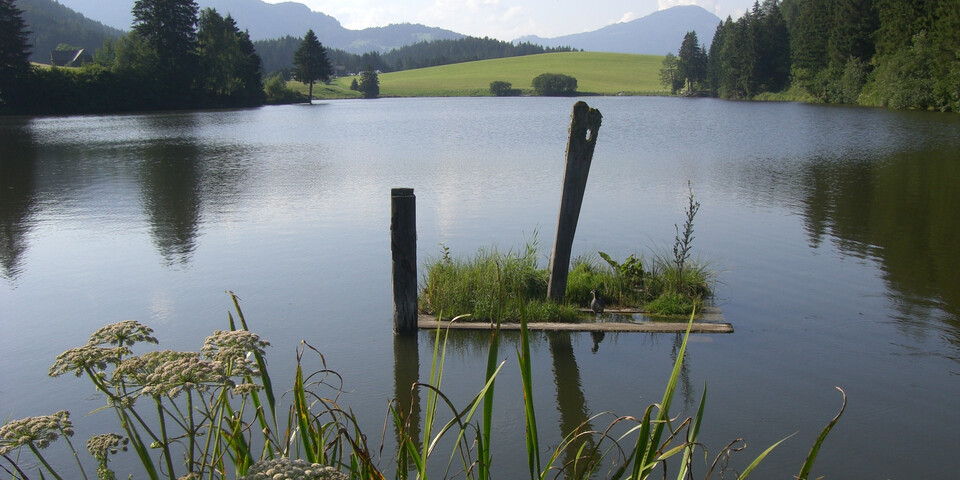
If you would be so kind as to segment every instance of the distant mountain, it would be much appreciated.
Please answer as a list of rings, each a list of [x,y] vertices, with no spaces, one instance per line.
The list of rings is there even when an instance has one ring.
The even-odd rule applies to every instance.
[[[589,51],[623,53],[664,55],[671,52],[676,54],[685,35],[688,31],[696,31],[700,43],[709,46],[717,26],[721,22],[720,18],[699,6],[678,6],[655,12],[639,19],[628,22],[613,24],[595,31],[550,38],[527,36],[519,38],[515,42],[528,42],[549,47],[568,46]]]
[[[50,63],[50,52],[54,50],[62,43],[83,48],[92,55],[103,45],[105,39],[120,37],[124,32],[89,19],[52,0],[16,0],[15,4],[23,13],[22,17],[29,31],[28,41],[31,46],[31,61],[39,63]]]
[[[213,8],[223,15],[230,14],[240,28],[249,31],[252,40],[274,39],[286,36],[302,37],[308,29],[313,29],[324,46],[359,54],[373,51],[382,52],[423,41],[463,38],[461,34],[448,30],[416,24],[400,24],[360,30],[346,29],[333,17],[320,12],[311,11],[306,5],[294,2],[271,4],[258,0],[196,0],[200,8]],[[62,4],[83,13],[87,16],[118,28],[129,29],[133,21],[131,13],[135,0],[61,0]]]

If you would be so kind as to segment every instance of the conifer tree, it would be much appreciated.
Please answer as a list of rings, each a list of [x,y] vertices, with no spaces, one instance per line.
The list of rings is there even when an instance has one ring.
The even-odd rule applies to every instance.
[[[150,51],[150,57],[154,58],[156,63],[153,74],[159,79],[162,92],[157,92],[165,106],[182,105],[190,104],[190,90],[196,74],[197,60],[196,50],[197,42],[198,5],[192,0],[137,0],[132,10],[134,18],[132,34],[142,39]]]
[[[28,34],[25,23],[22,18],[22,11],[15,6],[13,0],[0,0],[0,109],[14,100],[14,93],[18,86],[30,72]]]
[[[695,31],[691,31],[686,34],[682,42],[677,59],[677,72],[681,81],[688,90],[696,90],[699,86],[706,78],[707,57],[700,45]]]
[[[327,57],[325,49],[319,41],[312,29],[309,29],[301,42],[299,47],[294,54],[294,64],[295,68],[293,72],[294,78],[299,81],[309,85],[309,92],[308,97],[310,102],[312,102],[312,96],[313,84],[317,81],[325,81],[329,79],[332,72],[332,69]]]
[[[378,98],[380,93],[379,78],[378,72],[369,67],[360,73],[360,80],[358,84],[358,90],[363,94],[364,98]]]

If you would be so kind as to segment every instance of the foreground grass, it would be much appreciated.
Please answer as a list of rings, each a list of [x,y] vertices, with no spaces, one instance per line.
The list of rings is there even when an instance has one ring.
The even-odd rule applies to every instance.
[[[415,97],[426,96],[489,96],[489,84],[494,81],[507,81],[525,94],[532,94],[532,79],[541,73],[560,73],[575,77],[578,81],[578,93],[587,95],[648,94],[661,95],[667,93],[658,80],[663,57],[654,55],[639,55],[593,52],[564,52],[478,61],[380,74],[381,96]],[[355,77],[344,77],[334,80],[334,84],[348,91],[351,82]]]
[[[349,408],[338,403],[344,379],[327,367],[322,354],[303,342],[298,351],[293,387],[281,398],[274,389],[266,363],[267,342],[248,330],[236,297],[231,293],[240,325],[230,315],[230,331],[215,331],[199,352],[152,351],[136,356],[131,347],[158,343],[152,329],[133,320],[107,325],[91,335],[85,345],[63,352],[50,369],[50,376],[73,374],[87,378],[106,403],[99,413],[115,413],[120,432],[93,435],[85,446],[97,464],[96,479],[116,479],[109,459],[131,448],[142,466],[135,478],[180,480],[225,479],[379,480],[387,477],[367,444],[368,438]],[[527,461],[530,480],[611,478],[639,480],[666,477],[669,465],[678,470],[678,479],[693,478],[694,467],[709,479],[716,469],[721,479],[730,456],[747,447],[739,438],[718,451],[712,463],[699,437],[706,399],[706,386],[696,413],[684,420],[669,413],[688,344],[692,315],[660,403],[648,405],[640,416],[614,416],[606,429],[595,430],[589,426],[610,416],[600,413],[567,434],[558,445],[542,449],[536,421],[530,342],[525,313],[521,312],[521,339],[516,358],[522,383]],[[481,388],[464,407],[456,407],[441,390],[447,340],[442,330],[437,330],[428,381],[412,383],[411,388],[427,397],[421,421],[418,394],[389,402],[388,423],[397,435],[396,452],[380,452],[393,460],[395,479],[428,478],[428,472],[444,473],[438,477],[489,480],[496,467],[491,451],[495,383],[506,362],[500,359],[500,330],[491,331],[485,376]],[[0,466],[12,479],[27,479],[35,469],[37,478],[90,478],[70,438],[75,434],[69,411],[3,422],[0,432]],[[69,474],[61,474],[63,462],[49,462],[41,450],[62,437],[76,461]],[[795,478],[807,480],[824,440],[845,409],[846,396],[839,412],[823,429]],[[760,453],[736,478],[745,479],[784,438]],[[304,373],[301,360],[307,353],[315,353],[322,365],[320,371]]]

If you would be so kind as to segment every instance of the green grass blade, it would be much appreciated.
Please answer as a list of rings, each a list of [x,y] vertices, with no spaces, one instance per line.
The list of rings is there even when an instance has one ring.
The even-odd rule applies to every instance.
[[[806,480],[809,475],[820,448],[823,442],[830,431],[837,422],[844,411],[846,406],[847,397],[843,389],[836,387],[841,392],[842,398],[842,404],[840,410],[837,414],[825,427],[820,434],[817,440],[813,446],[801,468],[801,470],[797,477],[798,480]]]
[[[703,417],[707,393],[707,387],[705,383],[698,410],[695,416],[687,437],[687,441],[685,445],[684,455],[678,476],[678,480],[684,480],[690,467],[695,447],[699,434]]]
[[[309,408],[306,398],[302,368],[298,360],[293,387],[294,407],[294,412],[300,432],[300,437],[307,460],[312,463],[317,463],[318,459],[313,444],[313,439],[318,438],[313,430],[313,426]]]
[[[745,480],[752,472],[762,461],[768,454],[784,441],[793,436],[793,434],[775,443],[769,447],[763,452],[752,462],[747,466],[738,478],[740,480]]]
[[[648,456],[647,452],[656,449],[650,445],[651,417],[654,404],[647,407],[642,418],[636,446],[632,455],[634,464],[631,478],[635,480],[643,478],[646,474],[641,472],[646,469],[646,460]]]
[[[479,477],[484,480],[489,479],[489,468],[492,460],[490,448],[493,412],[494,398],[494,386],[492,381],[498,371],[497,360],[499,354],[500,334],[500,324],[498,321],[493,331],[492,329],[485,374],[486,381],[491,382],[490,387],[484,395],[483,402],[483,425],[481,437],[484,441],[480,444],[478,453],[480,461],[479,468]]]
[[[525,309],[521,308],[521,341],[518,359],[522,382],[526,428],[525,429],[529,471],[531,480],[542,478],[542,474],[539,452],[539,442],[533,397],[532,374],[529,331],[526,318]]]
[[[696,312],[691,313],[687,328],[680,348],[678,352],[670,378],[666,387],[657,418],[654,424],[650,444],[645,458],[642,462],[647,465],[653,464],[658,450],[660,447],[660,441],[665,427],[669,422],[669,410],[676,388],[685,356],[685,352]],[[640,476],[634,478],[644,478],[649,471],[643,471]]]

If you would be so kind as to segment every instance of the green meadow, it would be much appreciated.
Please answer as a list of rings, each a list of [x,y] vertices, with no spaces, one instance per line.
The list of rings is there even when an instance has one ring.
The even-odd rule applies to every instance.
[[[533,94],[532,79],[543,73],[558,73],[575,77],[578,82],[578,93],[586,95],[659,95],[667,93],[659,83],[659,73],[663,57],[654,55],[641,55],[589,52],[564,52],[487,60],[380,74],[381,96],[411,97],[426,96],[480,96],[489,95],[489,84],[494,81],[506,81],[525,95]],[[349,91],[350,82],[357,77],[343,77],[335,80],[331,85]]]

